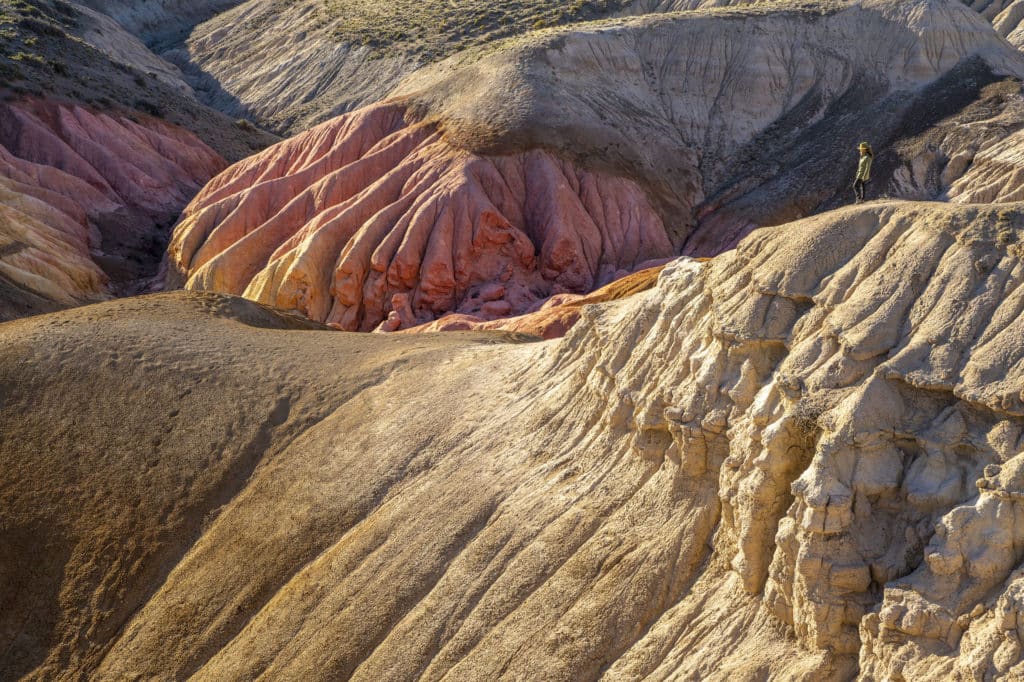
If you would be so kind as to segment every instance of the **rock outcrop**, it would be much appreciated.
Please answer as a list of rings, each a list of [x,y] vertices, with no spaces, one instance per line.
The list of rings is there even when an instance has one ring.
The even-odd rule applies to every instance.
[[[186,287],[237,294],[350,330],[372,330],[407,300],[413,324],[422,324],[448,312],[522,314],[553,294],[585,292],[673,252],[662,221],[639,186],[629,180],[583,169],[541,150],[484,158],[447,144],[436,123],[407,121],[405,107],[381,104],[326,123],[235,166],[211,182],[186,209],[169,248],[170,270],[184,275]],[[484,294],[500,288],[500,296]]]
[[[1017,672],[1022,660],[1016,632],[1022,550],[1018,521],[1024,417],[1020,304],[1024,207],[894,202],[850,208],[754,233],[733,250],[704,263],[684,258],[666,266],[655,287],[625,299],[582,307],[580,320],[562,340],[524,344],[502,334],[367,334],[283,330],[302,323],[234,297],[186,292],[113,302],[0,325],[1,422],[0,545],[6,591],[0,631],[15,676],[141,677],[371,679],[509,678],[708,679],[930,679],[949,670]]]
[[[125,292],[138,280],[155,275],[170,228],[181,208],[202,185],[226,165],[223,159],[188,132],[151,117],[128,117],[94,111],[84,107],[29,99],[0,104],[0,185],[4,193],[0,231],[0,272],[6,283],[0,299],[0,320],[49,308],[51,304],[70,305]]]
[[[0,16],[0,180],[5,199],[0,227],[0,320],[138,290],[155,275],[168,241],[170,227],[193,194],[230,161],[245,157],[276,139],[248,124],[233,121],[197,102],[177,69],[155,56],[138,40],[108,16],[64,0],[23,0],[3,4]]]
[[[388,101],[328,122],[226,172],[190,205],[170,247],[171,284],[248,296],[349,330],[372,329],[390,317],[389,326],[427,323],[447,312],[489,317],[501,307],[509,315],[524,314],[550,295],[587,292],[651,259],[677,252],[706,256],[730,248],[758,226],[779,224],[847,202],[858,140],[869,138],[881,150],[874,184],[893,188],[896,196],[974,201],[1012,199],[1017,170],[997,131],[1019,128],[1024,119],[1012,95],[1024,70],[1024,56],[1000,39],[985,19],[957,1],[910,3],[877,0],[851,5],[773,3],[608,21],[531,35],[483,53],[464,53],[407,79]],[[501,285],[509,292],[504,302],[482,302],[478,288]],[[976,120],[997,99],[1006,120],[1001,126]],[[935,144],[919,139],[943,123],[951,138]],[[1001,189],[993,189],[993,172],[1000,173]]]
[[[1019,0],[963,0],[967,4],[991,21],[999,34],[1006,38],[1009,42],[1019,48],[1024,48],[1024,3]]]

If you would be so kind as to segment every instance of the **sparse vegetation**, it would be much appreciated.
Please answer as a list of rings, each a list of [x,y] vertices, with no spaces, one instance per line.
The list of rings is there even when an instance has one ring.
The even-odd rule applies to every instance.
[[[65,3],[59,1],[55,3],[48,0],[0,0],[0,85],[10,85],[15,81],[36,76],[17,67],[43,67],[52,73],[60,73],[62,68],[66,71],[63,62],[47,56],[51,50],[53,40],[66,38],[65,28],[73,24],[73,9],[71,15],[66,14],[70,7]]]
[[[396,0],[384,3],[377,0],[325,0],[320,10],[318,26],[329,31],[337,40],[367,46],[382,54],[403,53],[421,54],[426,61],[442,58],[465,48],[538,29],[601,18],[621,10],[630,4],[630,0],[512,0],[495,4],[484,0],[452,0],[446,3],[432,3],[419,0]],[[286,11],[296,0],[279,0],[270,12]],[[271,14],[258,16],[254,21],[266,21]]]
[[[24,62],[29,62],[29,61],[41,64],[45,63],[45,60],[39,55],[33,53],[17,52],[10,57],[13,61]]]
[[[154,75],[114,60],[74,34],[88,22],[72,4],[63,0],[0,0],[0,98],[44,95],[76,101],[105,109],[116,109],[129,116],[134,110],[190,129],[227,158],[235,161],[274,141],[273,136],[255,127],[248,129],[233,124],[232,119],[201,105],[159,80]]]

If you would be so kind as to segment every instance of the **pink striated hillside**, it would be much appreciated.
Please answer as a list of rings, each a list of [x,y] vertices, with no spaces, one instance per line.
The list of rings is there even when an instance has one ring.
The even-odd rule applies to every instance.
[[[169,248],[170,265],[189,288],[237,294],[349,330],[372,330],[390,317],[389,329],[425,323],[451,311],[492,319],[525,313],[553,294],[588,292],[673,251],[664,226],[644,192],[631,180],[586,170],[541,149],[500,155],[473,154],[450,145],[435,123],[414,121],[400,105],[383,103],[334,119],[235,165],[209,183],[184,211]]]
[[[123,283],[146,274],[146,267],[152,268],[162,241],[159,234],[200,186],[226,165],[223,159],[188,131],[151,117],[96,112],[85,107],[35,99],[0,104],[0,217],[0,273],[10,286],[19,290],[19,304],[5,305],[0,316],[7,317],[31,311],[40,300],[65,306],[105,297],[110,291],[108,282]]]

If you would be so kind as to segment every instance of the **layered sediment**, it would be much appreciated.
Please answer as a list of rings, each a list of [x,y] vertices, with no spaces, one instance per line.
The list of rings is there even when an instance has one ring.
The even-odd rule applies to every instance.
[[[226,165],[224,160],[189,132],[154,118],[101,112],[80,106],[30,99],[0,104],[0,184],[5,194],[0,235],[0,270],[6,283],[0,313],[5,318],[52,307],[99,300],[155,275],[169,231],[181,208],[202,185]]]
[[[542,150],[487,158],[451,147],[434,123],[409,121],[404,106],[380,105],[331,121],[231,168],[212,182],[188,206],[169,249],[170,268],[181,275],[187,288],[233,293],[350,330],[372,330],[407,301],[410,311],[406,324],[422,324],[448,312],[505,316],[522,313],[554,294],[587,291],[673,252],[664,226],[642,190],[630,180],[587,171]],[[484,295],[501,287],[501,296]]]

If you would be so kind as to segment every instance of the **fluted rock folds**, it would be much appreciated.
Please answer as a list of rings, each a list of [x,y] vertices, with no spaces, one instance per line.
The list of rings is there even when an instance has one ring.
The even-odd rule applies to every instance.
[[[238,294],[350,330],[373,330],[407,298],[415,325],[452,311],[496,317],[522,313],[549,296],[567,292],[586,292],[653,259],[668,257],[673,251],[660,217],[634,181],[585,170],[542,150],[486,157],[454,148],[444,140],[436,124],[409,122],[403,106],[380,104],[329,122],[235,166],[209,184],[187,208],[169,249],[170,266],[185,276],[186,287]],[[499,296],[479,294],[500,289]]]

